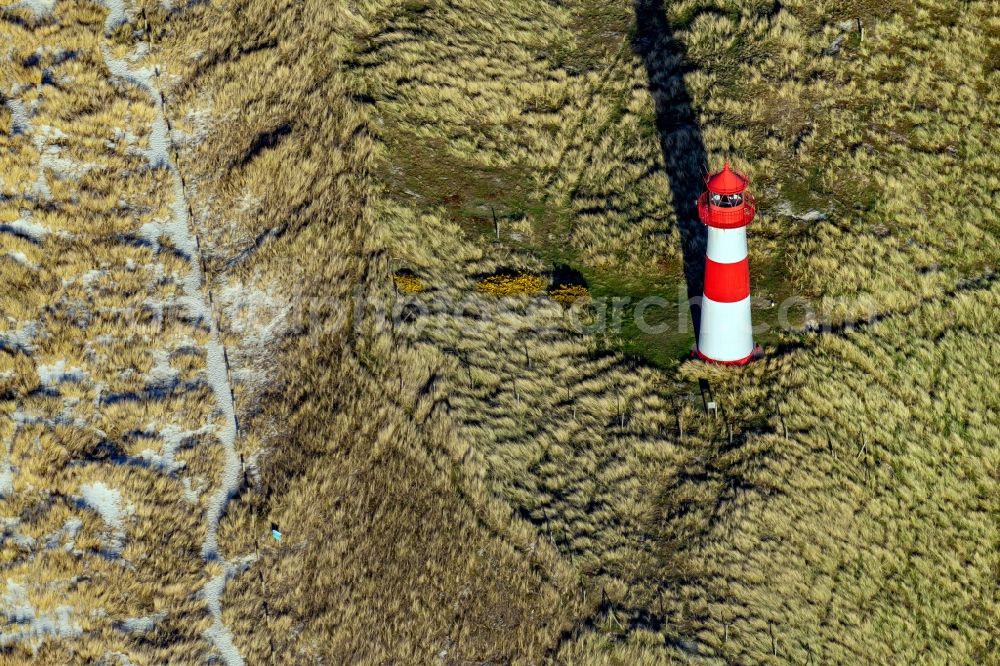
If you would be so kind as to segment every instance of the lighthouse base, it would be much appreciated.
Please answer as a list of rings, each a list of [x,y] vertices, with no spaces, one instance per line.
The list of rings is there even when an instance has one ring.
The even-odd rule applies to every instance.
[[[763,355],[763,351],[760,345],[755,345],[753,351],[747,356],[743,358],[734,360],[717,360],[705,355],[696,347],[692,348],[691,358],[711,363],[732,366],[740,366],[745,365],[759,358]]]

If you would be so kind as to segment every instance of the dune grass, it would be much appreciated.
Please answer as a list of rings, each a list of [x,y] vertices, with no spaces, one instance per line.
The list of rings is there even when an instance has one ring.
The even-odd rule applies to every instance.
[[[1000,164],[995,119],[1000,26],[990,3],[723,3],[686,0],[662,8],[676,46],[650,67],[637,53],[632,3],[314,2],[243,0],[234,4],[128,4],[122,21],[98,4],[71,1],[4,9],[0,31],[12,50],[2,66],[0,244],[0,429],[7,465],[0,469],[4,567],[0,657],[16,663],[664,663],[988,663],[996,657],[997,467],[997,215],[990,198]],[[591,327],[605,299],[684,293],[687,234],[675,211],[669,179],[691,156],[663,153],[656,114],[686,89],[712,166],[728,154],[752,176],[762,211],[750,231],[756,321],[777,323],[770,300],[806,296],[816,310],[764,335],[765,358],[741,370],[682,362],[691,330],[645,335],[626,314],[619,333]],[[238,487],[218,525],[219,559],[203,557],[211,501],[225,485],[224,415],[210,381],[213,343],[223,345],[237,421]],[[121,58],[134,73],[148,66],[163,97],[171,169],[153,163],[163,134],[144,77],[111,72]],[[179,174],[198,253],[176,247],[163,223],[178,212],[172,173]],[[196,264],[215,328],[191,315],[185,280]],[[532,275],[531,288],[497,294],[476,289],[486,275]],[[580,277],[588,298],[556,299],[554,274]]]
[[[981,305],[990,302],[997,241],[986,181],[997,165],[990,152],[989,69],[952,67],[975,61],[993,40],[986,4],[971,4],[958,16],[937,7],[844,6],[826,13],[805,3],[741,8],[684,1],[663,10],[688,58],[682,81],[694,103],[711,161],[729,153],[748,169],[763,206],[750,234],[757,321],[772,327],[759,338],[771,348],[769,359],[746,371],[725,371],[693,365],[661,377],[636,393],[665,392],[664,421],[629,444],[603,428],[629,429],[632,400],[613,359],[615,348],[671,368],[690,341],[663,336],[645,341],[628,322],[616,340],[592,340],[576,365],[595,374],[595,382],[563,379],[563,365],[538,368],[552,343],[523,322],[542,315],[519,310],[482,334],[469,335],[470,323],[432,314],[431,341],[460,360],[455,391],[484,384],[477,399],[460,401],[477,441],[484,442],[494,489],[543,529],[604,594],[597,612],[581,623],[557,654],[568,662],[657,663],[672,658],[751,662],[952,659],[973,664],[991,653],[985,611],[996,606],[988,581],[995,525],[983,511],[991,475],[957,473],[950,484],[972,522],[942,527],[937,537],[978,563],[970,578],[912,604],[917,575],[939,587],[954,577],[941,557],[923,566],[898,542],[861,559],[879,519],[864,514],[865,528],[843,522],[821,548],[813,543],[835,515],[854,515],[871,501],[883,521],[914,496],[886,477],[872,499],[838,481],[838,474],[812,457],[872,450],[866,439],[883,430],[877,410],[861,415],[845,403],[849,395],[893,395],[909,380],[875,372],[874,364],[825,363],[827,339],[890,347],[902,359],[920,339],[913,322],[943,316],[956,296]],[[442,153],[519,173],[531,165],[539,204],[501,243],[479,244],[486,262],[515,251],[527,264],[565,261],[587,276],[593,294],[638,297],[679,286],[682,249],[662,156],[643,64],[630,54],[627,31],[598,58],[571,63],[574,50],[549,48],[597,9],[586,2],[566,5],[528,40],[516,41],[519,13],[491,15],[495,32],[513,35],[501,56],[465,29],[460,10],[434,5],[418,16],[390,15],[359,58],[376,115],[394,138],[416,130]],[[432,180],[403,201],[431,215],[455,216]],[[447,275],[455,249],[432,261],[408,240],[398,253],[407,265]],[[695,379],[708,379],[725,414],[716,421],[698,416]],[[470,89],[471,64],[485,60],[507,68],[497,84]],[[548,60],[550,106],[526,100],[537,63]],[[900,453],[926,474],[932,460],[950,459],[950,446],[928,434],[931,454]],[[969,460],[992,468],[984,426],[963,451]],[[966,344],[985,350],[993,343],[990,323],[978,320]],[[873,585],[889,562],[901,560],[907,573],[899,584]],[[790,329],[778,330],[780,302],[795,294],[811,304],[790,309]],[[641,442],[672,453],[658,463],[629,457]],[[827,449],[805,446],[833,413],[846,421],[826,429]],[[453,106],[473,93],[466,115],[432,114],[441,98]],[[824,614],[807,588],[831,575]],[[607,422],[568,427],[604,401]],[[382,164],[391,170],[407,149],[390,140]],[[946,363],[944,351],[908,366],[907,374]],[[619,544],[655,542],[648,559],[634,549],[621,559]],[[990,408],[982,402],[966,402],[963,410],[977,422]],[[825,404],[808,397],[823,386],[843,388]],[[935,534],[934,518],[897,529]],[[922,487],[924,501],[948,513],[932,486]],[[501,112],[522,101],[518,123],[507,122]],[[544,37],[551,40],[528,58],[520,49]],[[601,504],[603,487],[613,487],[621,501]],[[950,635],[932,617],[957,617]],[[850,334],[844,327],[858,322],[883,322]],[[951,606],[960,588],[975,602]],[[459,337],[439,333],[451,323],[463,332]],[[668,73],[680,63],[664,61],[656,69]],[[831,332],[811,336],[801,331],[818,326]],[[555,442],[573,442],[571,459]],[[552,404],[558,386],[574,387]],[[916,648],[907,643],[916,633],[926,639]],[[435,252],[438,241],[427,238],[424,252]],[[989,381],[982,370],[968,370],[978,381]],[[630,535],[622,543],[604,527]],[[834,561],[853,566],[831,574]]]

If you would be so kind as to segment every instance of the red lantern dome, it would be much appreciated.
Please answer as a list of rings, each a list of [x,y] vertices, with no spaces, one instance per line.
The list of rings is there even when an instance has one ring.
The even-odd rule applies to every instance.
[[[727,160],[725,163],[723,170],[706,178],[706,184],[707,188],[710,192],[722,195],[730,195],[740,193],[746,190],[749,181],[747,177],[740,173],[732,170]]]
[[[722,171],[706,177],[707,190],[698,198],[698,210],[701,221],[708,226],[723,229],[731,229],[746,226],[752,221],[756,212],[756,201],[752,194],[746,191],[750,180],[742,173],[732,170],[727,160]]]

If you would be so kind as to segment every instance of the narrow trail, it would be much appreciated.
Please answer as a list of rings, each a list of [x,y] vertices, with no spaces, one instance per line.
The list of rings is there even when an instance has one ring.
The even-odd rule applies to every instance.
[[[252,554],[232,563],[221,556],[218,540],[218,527],[229,501],[239,490],[242,472],[240,457],[235,446],[238,428],[232,383],[225,349],[220,337],[211,289],[204,271],[200,240],[196,232],[183,178],[177,165],[176,151],[163,93],[159,85],[160,65],[142,68],[131,68],[128,61],[112,58],[106,44],[103,48],[105,60],[112,75],[139,87],[148,94],[157,112],[151,129],[149,163],[169,171],[172,187],[171,218],[165,223],[144,228],[141,234],[154,244],[161,235],[169,240],[173,248],[183,254],[188,264],[188,272],[183,281],[184,305],[193,319],[208,326],[210,338],[206,346],[206,377],[223,424],[215,428],[215,434],[224,452],[224,466],[214,494],[208,503],[205,519],[205,536],[201,551],[206,562],[219,561],[223,564],[223,572],[208,580],[201,592],[207,603],[214,621],[206,636],[221,654],[227,666],[240,665],[245,662],[233,642],[231,633],[222,620],[221,599],[227,582],[247,569],[254,559]],[[144,41],[137,44],[137,52],[144,52],[148,47]]]

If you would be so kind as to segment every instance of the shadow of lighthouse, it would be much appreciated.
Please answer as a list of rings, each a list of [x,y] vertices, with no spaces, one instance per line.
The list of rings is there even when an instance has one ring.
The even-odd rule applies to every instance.
[[[669,181],[682,248],[685,279],[695,335],[700,329],[700,310],[698,303],[703,291],[706,231],[698,219],[696,201],[704,188],[704,177],[707,167],[707,155],[702,136],[683,77],[688,65],[684,46],[674,38],[666,17],[662,0],[634,0],[636,30],[631,49],[643,60],[647,74],[649,90],[654,102],[656,123],[665,169]]]

